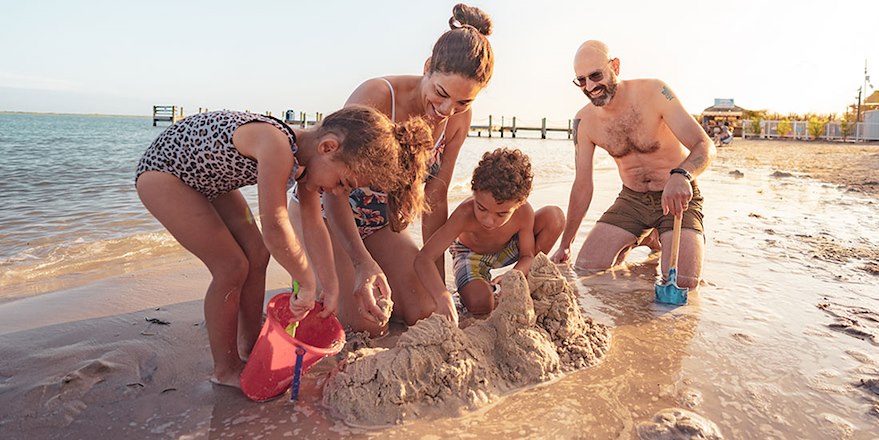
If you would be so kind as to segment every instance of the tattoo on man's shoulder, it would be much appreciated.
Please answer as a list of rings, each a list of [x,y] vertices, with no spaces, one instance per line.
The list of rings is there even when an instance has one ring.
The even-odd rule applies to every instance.
[[[579,126],[581,119],[576,117],[573,121],[572,128],[572,134],[575,146],[578,146],[578,136]]]
[[[661,92],[666,99],[670,101],[674,99],[674,97],[672,93],[668,88],[668,87],[664,85]]]

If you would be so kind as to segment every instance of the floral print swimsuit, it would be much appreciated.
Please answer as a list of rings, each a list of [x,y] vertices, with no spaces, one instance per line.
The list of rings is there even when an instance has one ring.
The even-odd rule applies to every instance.
[[[355,221],[360,237],[364,239],[388,224],[388,215],[387,194],[367,187],[353,189],[349,196],[349,204],[353,212]],[[428,179],[436,177],[441,167],[445,145],[445,135],[448,119],[434,146],[432,157],[428,163]],[[393,88],[388,80],[382,78],[390,88],[392,105],[391,120],[395,121],[395,100]]]

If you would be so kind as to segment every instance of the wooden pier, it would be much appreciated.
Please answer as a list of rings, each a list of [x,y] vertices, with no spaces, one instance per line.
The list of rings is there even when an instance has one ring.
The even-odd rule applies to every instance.
[[[542,118],[539,126],[521,126],[517,124],[517,117],[512,117],[509,124],[506,123],[506,118],[502,116],[499,124],[495,123],[496,119],[493,115],[488,115],[488,125],[471,125],[468,136],[481,137],[484,132],[490,138],[497,134],[502,138],[507,134],[516,139],[518,132],[535,132],[540,133],[540,139],[546,139],[549,132],[565,133],[568,139],[572,138],[573,133],[572,126],[573,121],[569,119],[566,127],[553,127],[547,126],[547,118]],[[320,112],[313,112],[313,117],[305,112],[297,112],[287,109],[284,113],[283,121],[289,125],[304,128],[316,125],[323,120],[324,114]],[[173,106],[153,105],[153,126],[156,126],[157,122],[164,122],[175,123],[184,117],[183,107]],[[207,112],[208,108],[198,107],[198,113]],[[265,115],[272,116],[272,111],[265,111]]]
[[[483,132],[487,133],[487,137],[492,137],[492,133],[499,133],[502,139],[505,132],[510,134],[512,138],[516,138],[519,131],[524,131],[539,132],[541,135],[541,139],[546,139],[549,132],[561,132],[566,133],[568,139],[572,139],[572,120],[568,120],[566,128],[562,127],[547,127],[547,118],[541,118],[541,126],[517,126],[517,117],[512,117],[512,121],[510,125],[506,125],[503,117],[498,125],[493,123],[494,117],[489,115],[487,125],[471,125],[470,130],[471,133],[475,132],[477,137],[481,137]]]
[[[300,128],[304,128],[308,126],[313,126],[319,123],[324,117],[323,113],[319,112],[314,112],[314,119],[309,120],[305,112],[299,112],[298,119],[296,113],[292,110],[287,110],[285,113],[284,122],[289,125],[294,126],[299,126]]]
[[[168,122],[172,125],[184,117],[183,107],[160,105],[159,106],[153,105],[153,126],[157,126],[157,122]]]

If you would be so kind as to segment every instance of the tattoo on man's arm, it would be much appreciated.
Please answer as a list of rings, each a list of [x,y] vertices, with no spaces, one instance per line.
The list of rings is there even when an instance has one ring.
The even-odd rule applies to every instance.
[[[663,86],[662,90],[661,92],[666,99],[670,101],[674,99],[674,97],[672,93],[668,88],[667,86]]]
[[[690,158],[690,162],[698,169],[702,168],[706,161],[704,156],[700,155],[695,156]]]
[[[578,132],[579,124],[581,120],[580,118],[575,118],[573,121],[572,134],[574,142],[575,147],[578,146]]]

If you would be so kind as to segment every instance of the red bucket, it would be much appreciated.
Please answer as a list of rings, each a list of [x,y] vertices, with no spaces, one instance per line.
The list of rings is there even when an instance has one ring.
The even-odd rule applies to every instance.
[[[314,309],[301,320],[293,338],[285,330],[292,320],[292,314],[289,308],[290,293],[283,293],[272,298],[267,305],[267,317],[258,339],[251,353],[240,378],[241,389],[247,397],[255,401],[263,401],[271,399],[283,393],[293,384],[295,389],[293,399],[297,398],[299,375],[304,374],[310,366],[322,358],[338,353],[344,345],[346,340],[344,330],[334,315],[324,319],[317,316],[323,309],[322,304],[316,303]]]

